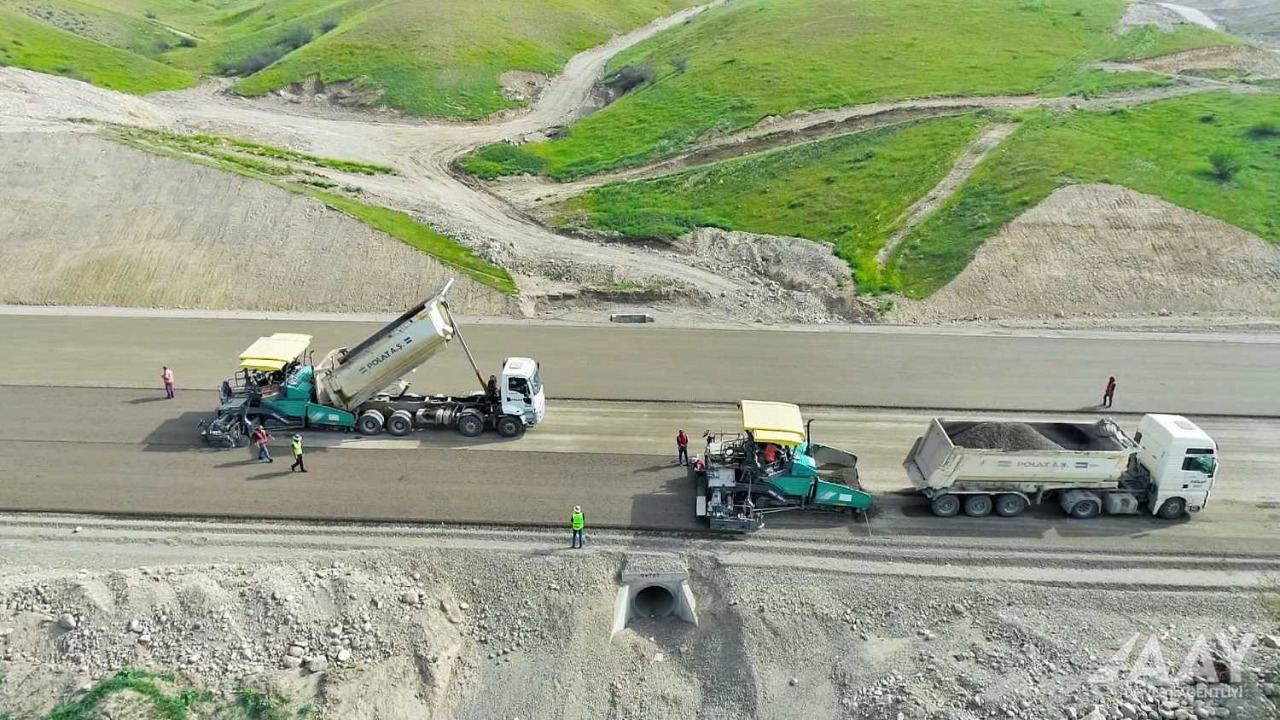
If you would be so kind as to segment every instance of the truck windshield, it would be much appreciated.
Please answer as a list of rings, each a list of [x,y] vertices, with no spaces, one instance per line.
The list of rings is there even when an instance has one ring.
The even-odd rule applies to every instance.
[[[529,381],[529,387],[532,395],[538,395],[542,390],[542,381],[540,375],[540,368],[533,374]]]

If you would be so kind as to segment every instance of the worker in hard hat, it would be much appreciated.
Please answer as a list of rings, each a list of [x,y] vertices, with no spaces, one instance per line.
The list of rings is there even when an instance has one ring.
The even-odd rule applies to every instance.
[[[303,453],[302,438],[300,434],[294,434],[291,439],[291,448],[294,458],[294,462],[291,466],[291,472],[295,470],[299,470],[305,474],[307,471],[303,462]]]
[[[584,543],[583,536],[585,525],[585,518],[580,506],[574,506],[571,518],[572,537],[571,542],[571,548],[582,548]]]

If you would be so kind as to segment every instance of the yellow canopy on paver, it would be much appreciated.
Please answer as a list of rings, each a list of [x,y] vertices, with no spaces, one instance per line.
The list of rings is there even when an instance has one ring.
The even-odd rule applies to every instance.
[[[291,333],[276,333],[271,336],[259,338],[240,355],[241,368],[262,371],[277,371],[300,357],[308,348],[312,339],[312,335]]]
[[[739,403],[742,409],[743,427],[751,433],[757,443],[772,443],[784,446],[796,446],[806,441],[806,434],[799,406],[790,403],[744,400]]]

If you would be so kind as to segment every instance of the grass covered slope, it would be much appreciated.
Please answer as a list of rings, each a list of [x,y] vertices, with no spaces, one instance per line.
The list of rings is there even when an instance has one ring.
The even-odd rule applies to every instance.
[[[609,66],[613,72],[628,66],[645,68],[654,79],[612,105],[573,124],[565,137],[520,148],[524,158],[506,156],[510,173],[541,164],[551,176],[563,179],[601,172],[676,153],[707,132],[741,130],[767,116],[911,97],[1051,93],[1104,89],[1113,82],[1126,86],[1155,84],[1156,79],[1087,75],[1086,65],[1098,60],[1136,56],[1157,48],[1155,39],[1141,29],[1140,35],[1116,36],[1114,30],[1125,9],[1125,0],[737,0],[624,52]],[[1175,32],[1177,49],[1196,44],[1220,44],[1221,34]]]
[[[922,298],[945,284],[967,265],[982,242],[1019,214],[1034,206],[1063,184],[1097,182],[1124,186],[1228,222],[1280,244],[1280,96],[1212,94],[1164,101],[1126,110],[1061,114],[1036,113],[1025,118],[1022,127],[989,157],[957,194],[939,212],[916,228],[898,248],[890,265],[908,294]]]
[[[541,0],[537,2],[501,0],[393,0],[343,22],[336,29],[241,82],[237,89],[255,95],[318,75],[325,83],[350,80],[383,89],[382,103],[414,114],[456,118],[476,118],[520,104],[504,96],[498,79],[505,71],[518,70],[555,75],[572,55],[599,44],[615,35],[694,3],[690,0]]]
[[[853,135],[719,163],[652,180],[608,185],[566,202],[562,221],[615,231],[634,237],[672,239],[699,226],[704,226],[830,241],[840,256],[858,268],[859,285],[868,290],[879,281],[874,255],[901,221],[904,211],[946,175],[965,146],[975,137],[982,120],[972,115],[913,123],[906,126]]]
[[[519,70],[556,75],[572,55],[695,2],[690,0],[405,0],[0,0],[0,38],[10,53],[0,52],[0,61],[52,73],[65,64],[76,76],[116,89],[143,92],[192,84],[196,73],[239,76],[238,91],[256,95],[317,77],[326,83],[352,82],[383,104],[417,115],[475,119],[521,103],[505,97],[499,79],[504,72]],[[32,52],[28,38],[39,43],[39,53]],[[120,81],[124,75],[138,76],[133,82]],[[126,60],[134,64],[127,72],[122,69]]]
[[[99,42],[33,19],[4,5],[0,5],[0,65],[10,65],[81,80],[114,90],[132,93],[139,93],[184,88],[196,83],[196,75],[167,65],[142,55]]]

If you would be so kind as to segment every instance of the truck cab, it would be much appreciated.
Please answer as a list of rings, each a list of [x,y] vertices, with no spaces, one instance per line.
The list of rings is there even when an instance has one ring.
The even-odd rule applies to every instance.
[[[504,360],[499,387],[502,414],[519,417],[526,426],[533,426],[542,421],[545,411],[545,398],[539,365],[534,359],[514,357]]]
[[[1217,447],[1215,441],[1202,429],[1186,418],[1174,415],[1150,414],[1143,417],[1133,438],[1138,447],[1134,460],[1149,477],[1152,489],[1148,508],[1151,513],[1169,517],[1179,516],[1185,511],[1199,511],[1207,505],[1217,471]]]

